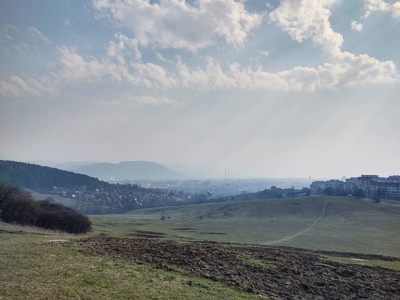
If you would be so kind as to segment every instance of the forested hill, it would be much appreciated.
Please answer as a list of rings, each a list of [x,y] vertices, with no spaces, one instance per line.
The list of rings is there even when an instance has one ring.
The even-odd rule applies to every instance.
[[[23,188],[35,190],[51,190],[55,186],[59,186],[67,188],[71,188],[83,186],[90,186],[94,188],[106,187],[108,184],[95,178],[84,175],[48,167],[44,167],[39,165],[24,163],[20,162],[0,160],[0,182],[13,185]]]
[[[6,161],[0,160],[0,184],[17,186],[21,188],[33,190],[43,194],[48,194],[56,196],[64,204],[74,209],[87,214],[121,213],[139,208],[176,205],[197,198],[181,193],[176,193],[159,189],[143,188],[137,185],[127,184],[122,185],[118,184],[110,184],[89,176],[38,165],[11,161]]]

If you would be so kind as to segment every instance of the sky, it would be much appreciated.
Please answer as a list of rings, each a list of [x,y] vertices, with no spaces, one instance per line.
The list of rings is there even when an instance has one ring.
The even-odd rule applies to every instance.
[[[337,178],[373,174],[387,176],[400,173],[400,2],[385,0],[186,0],[56,0],[1,0],[0,6],[0,159],[30,162],[65,162],[72,161],[115,162],[145,160],[167,165],[177,163],[204,170],[212,177],[223,177],[228,167],[231,177],[288,177]]]

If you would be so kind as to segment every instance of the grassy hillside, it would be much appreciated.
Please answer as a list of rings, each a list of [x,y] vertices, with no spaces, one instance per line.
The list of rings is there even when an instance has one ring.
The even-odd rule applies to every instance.
[[[222,299],[260,299],[259,295],[247,293],[224,283],[196,276],[190,276],[171,271],[149,264],[145,264],[128,259],[120,259],[101,256],[92,256],[82,253],[82,247],[72,247],[64,244],[68,241],[72,241],[82,238],[76,236],[0,223],[0,299],[117,299]]]
[[[146,237],[161,237],[188,240],[205,240],[270,245],[277,245],[334,251],[355,252],[387,255],[392,256],[400,256],[400,202],[385,202],[377,204],[368,200],[334,197],[307,197],[303,198],[275,199],[238,202],[233,202],[177,207],[137,210],[125,215],[92,216],[93,229],[115,236]]]
[[[55,200],[72,208],[86,214],[122,213],[133,209],[145,207],[155,207],[173,205],[189,199],[198,199],[187,195],[175,194],[169,191],[160,189],[144,188],[134,184],[111,184],[88,176],[37,165],[12,161],[4,161],[0,160],[0,184],[13,185],[25,189],[31,190],[36,192],[35,198],[40,199],[51,197]]]
[[[269,299],[268,296],[284,298],[305,298],[317,295],[329,295],[336,299],[369,297],[374,292],[377,299],[397,299],[400,294],[398,283],[400,266],[399,259],[368,255],[310,251],[293,248],[277,247],[259,247],[227,244],[187,242],[193,239],[293,246],[317,249],[380,254],[400,257],[399,218],[400,207],[398,202],[375,204],[369,201],[344,198],[318,197],[310,198],[274,199],[140,210],[129,214],[92,216],[93,228],[99,232],[78,236],[8,224],[0,223],[0,299]],[[163,240],[170,239],[180,242]]]
[[[38,165],[20,162],[0,160],[0,182],[7,184],[14,185],[23,188],[38,190],[51,190],[55,186],[60,186],[68,188],[71,187],[77,187],[85,185],[93,187],[106,187],[107,184],[89,176],[61,170],[53,168],[40,166]]]
[[[279,247],[260,247],[198,242],[178,242],[156,239],[111,238],[100,234],[90,234],[78,236],[0,223],[0,299],[260,299],[279,298],[292,299],[315,298],[317,294],[326,298],[345,299],[354,299],[372,297],[378,299],[397,299],[400,294],[398,283],[400,279],[399,259],[378,256],[338,253],[315,253],[304,250]]]

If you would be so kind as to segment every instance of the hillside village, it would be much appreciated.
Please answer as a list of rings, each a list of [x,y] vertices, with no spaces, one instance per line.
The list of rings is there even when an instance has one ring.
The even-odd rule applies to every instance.
[[[310,195],[320,195],[324,194],[339,195],[347,195],[351,194],[355,195],[359,194],[369,198],[383,198],[400,200],[400,175],[393,175],[386,178],[375,175],[362,175],[359,177],[355,177],[349,178],[344,181],[337,180],[321,181],[315,181],[310,186]]]
[[[118,184],[110,184],[105,187],[93,187],[84,185],[77,188],[69,188],[53,186],[52,190],[47,193],[54,195],[74,200],[72,207],[80,211],[91,214],[92,213],[102,214],[107,213],[119,213],[139,208],[172,205],[187,200],[188,195],[182,193],[178,194],[164,190],[158,189],[148,189],[142,188],[136,185],[126,184],[122,185]]]

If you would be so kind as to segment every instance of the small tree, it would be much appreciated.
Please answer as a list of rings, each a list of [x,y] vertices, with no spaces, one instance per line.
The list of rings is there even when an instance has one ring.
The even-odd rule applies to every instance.
[[[333,196],[337,193],[334,192],[336,192],[333,188],[329,187],[328,187],[323,190],[323,194],[327,195],[328,196]]]
[[[363,190],[361,189],[357,189],[353,194],[354,197],[360,198],[364,198],[365,196],[365,194]]]
[[[380,203],[380,199],[377,194],[375,194],[372,199],[374,203]]]
[[[382,198],[383,194],[380,188],[378,188],[378,189],[374,196],[373,197],[373,202],[376,203],[380,203],[380,199]]]

